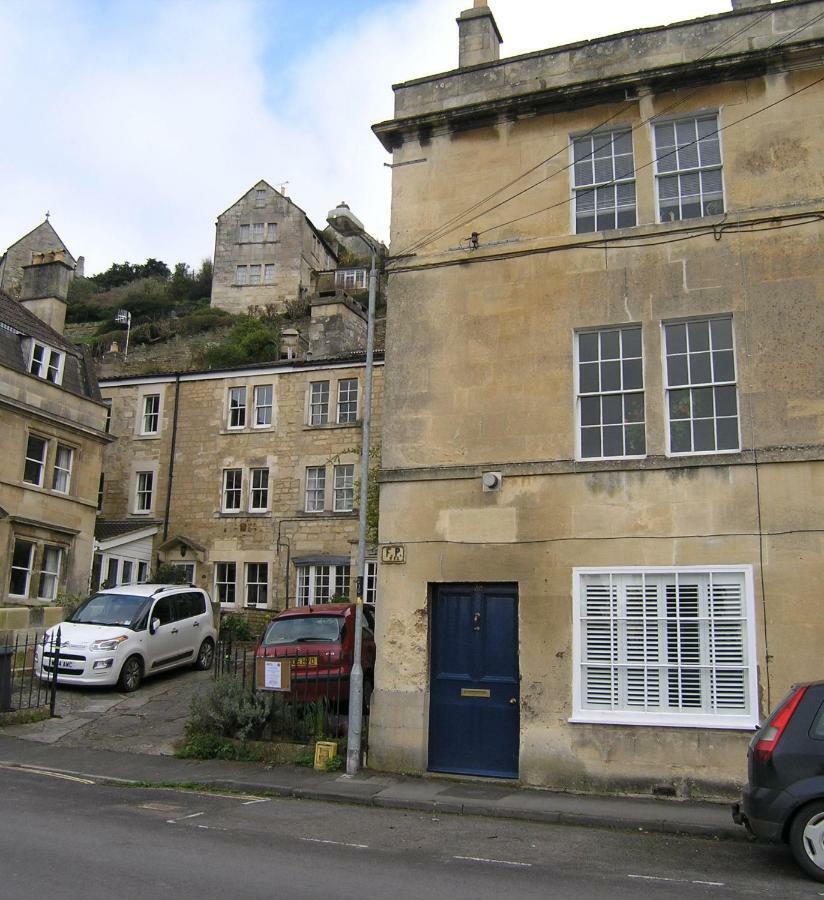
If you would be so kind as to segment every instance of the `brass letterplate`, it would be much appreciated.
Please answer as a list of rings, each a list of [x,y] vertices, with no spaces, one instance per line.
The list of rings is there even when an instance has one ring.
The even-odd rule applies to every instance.
[[[490,698],[490,689],[479,689],[461,688],[461,697]]]

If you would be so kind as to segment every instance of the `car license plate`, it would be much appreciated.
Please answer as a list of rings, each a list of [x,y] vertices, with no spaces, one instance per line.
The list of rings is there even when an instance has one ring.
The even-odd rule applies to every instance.
[[[65,669],[74,669],[74,663],[70,661],[66,661],[60,660],[58,663],[58,670]]]
[[[294,665],[300,667],[318,667],[318,656],[300,656],[294,658]]]

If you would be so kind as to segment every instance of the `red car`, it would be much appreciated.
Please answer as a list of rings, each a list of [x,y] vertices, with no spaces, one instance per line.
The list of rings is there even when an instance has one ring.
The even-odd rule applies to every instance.
[[[331,603],[290,608],[278,614],[268,625],[256,649],[256,658],[291,659],[291,697],[298,704],[326,698],[333,708],[345,708],[348,701],[354,649],[354,629],[356,605],[351,603]],[[374,618],[365,609],[363,617],[362,647],[361,654],[364,677],[364,706],[367,707],[374,682],[375,642],[371,624]]]

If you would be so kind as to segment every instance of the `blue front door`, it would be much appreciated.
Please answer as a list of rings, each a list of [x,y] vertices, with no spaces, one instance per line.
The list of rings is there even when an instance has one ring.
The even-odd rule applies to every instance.
[[[432,599],[429,740],[428,769],[434,771],[511,778],[518,778],[519,744],[519,691],[517,586],[512,584],[437,585]]]

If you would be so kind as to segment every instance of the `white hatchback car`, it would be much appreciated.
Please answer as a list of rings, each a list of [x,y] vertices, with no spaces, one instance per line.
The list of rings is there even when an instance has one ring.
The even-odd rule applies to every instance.
[[[184,585],[132,584],[102,590],[88,598],[63,623],[48,630],[35,655],[35,670],[40,678],[45,680],[52,677],[55,652],[49,645],[60,627],[60,645],[57,663],[57,681],[61,684],[94,685],[117,685],[125,692],[136,691],[144,677],[188,664],[203,670],[209,669],[213,662],[217,637],[211,600],[204,590]]]

